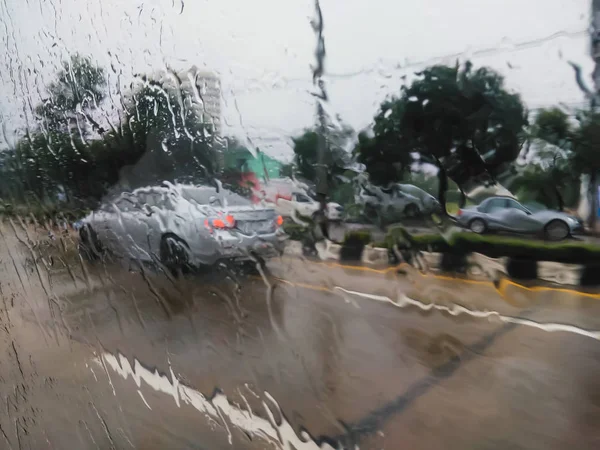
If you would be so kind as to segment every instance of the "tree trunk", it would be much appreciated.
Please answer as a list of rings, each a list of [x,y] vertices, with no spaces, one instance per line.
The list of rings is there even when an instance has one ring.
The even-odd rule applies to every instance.
[[[556,185],[553,185],[554,194],[555,194],[558,205],[558,210],[562,212],[564,209],[564,201],[561,193],[560,192],[560,191]]]
[[[466,204],[466,195],[464,191],[461,187],[459,187],[460,195],[459,204],[459,208],[464,208]]]
[[[436,164],[438,168],[438,172],[437,176],[439,185],[438,186],[438,200],[441,206],[442,214],[446,216],[448,215],[446,207],[446,194],[448,187],[448,179],[446,171],[437,157],[436,159]]]
[[[596,220],[598,213],[598,193],[597,178],[597,174],[596,170],[592,170],[590,174],[590,182],[589,189],[591,197],[590,202],[590,209],[589,226],[592,232],[595,232]]]

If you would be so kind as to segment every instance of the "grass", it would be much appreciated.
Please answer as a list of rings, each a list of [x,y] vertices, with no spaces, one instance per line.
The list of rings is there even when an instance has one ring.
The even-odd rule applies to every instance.
[[[458,203],[448,202],[446,204],[446,209],[448,213],[448,214],[455,215],[458,213],[459,208]]]

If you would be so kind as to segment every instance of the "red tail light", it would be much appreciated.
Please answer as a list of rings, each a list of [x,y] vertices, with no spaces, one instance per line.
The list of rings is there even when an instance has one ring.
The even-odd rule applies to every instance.
[[[223,218],[219,217],[220,218],[206,219],[204,222],[205,227],[210,230],[217,229],[229,229],[234,228],[236,223],[235,219],[232,215],[228,215]]]
[[[280,214],[278,217],[277,215],[276,222],[275,220],[277,226],[279,227],[280,226],[283,224],[283,218]]]
[[[460,208],[457,213],[457,216],[461,216],[462,215],[462,211]]]

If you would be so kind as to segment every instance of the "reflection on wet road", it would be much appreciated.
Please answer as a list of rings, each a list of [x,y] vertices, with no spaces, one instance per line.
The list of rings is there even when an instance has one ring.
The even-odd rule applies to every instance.
[[[479,281],[417,272],[405,267],[380,269],[320,263],[285,257],[270,261],[265,272],[226,268],[179,279],[170,278],[151,268],[117,263],[87,264],[68,250],[48,256],[43,249],[30,246],[32,230],[3,225],[0,243],[3,305],[0,316],[1,394],[7,413],[0,418],[2,448],[209,448],[381,448],[534,449],[598,448],[599,395],[598,298],[595,293],[541,286],[524,286],[509,280]]]

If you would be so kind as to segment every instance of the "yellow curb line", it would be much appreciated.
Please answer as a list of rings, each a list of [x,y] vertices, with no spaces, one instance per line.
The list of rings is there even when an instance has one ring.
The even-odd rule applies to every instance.
[[[498,291],[504,296],[507,285],[513,286],[529,292],[557,292],[569,294],[587,298],[600,299],[600,293],[593,293],[583,292],[575,289],[540,286],[529,287],[505,278],[501,279],[497,288],[493,282],[478,280],[471,280],[463,278],[419,272],[420,275],[447,281],[452,281],[469,284],[484,285],[492,287]],[[315,265],[323,265],[327,267],[338,268],[367,272],[383,274],[396,271],[404,267],[410,267],[414,269],[409,263],[403,263],[383,269],[377,269],[361,266],[356,266],[330,262],[325,262],[305,260],[305,262]],[[295,283],[288,280],[278,279],[296,286],[316,290],[321,290],[325,289],[328,292],[334,292],[329,289],[302,283]],[[284,258],[297,261],[297,259],[289,258]]]

